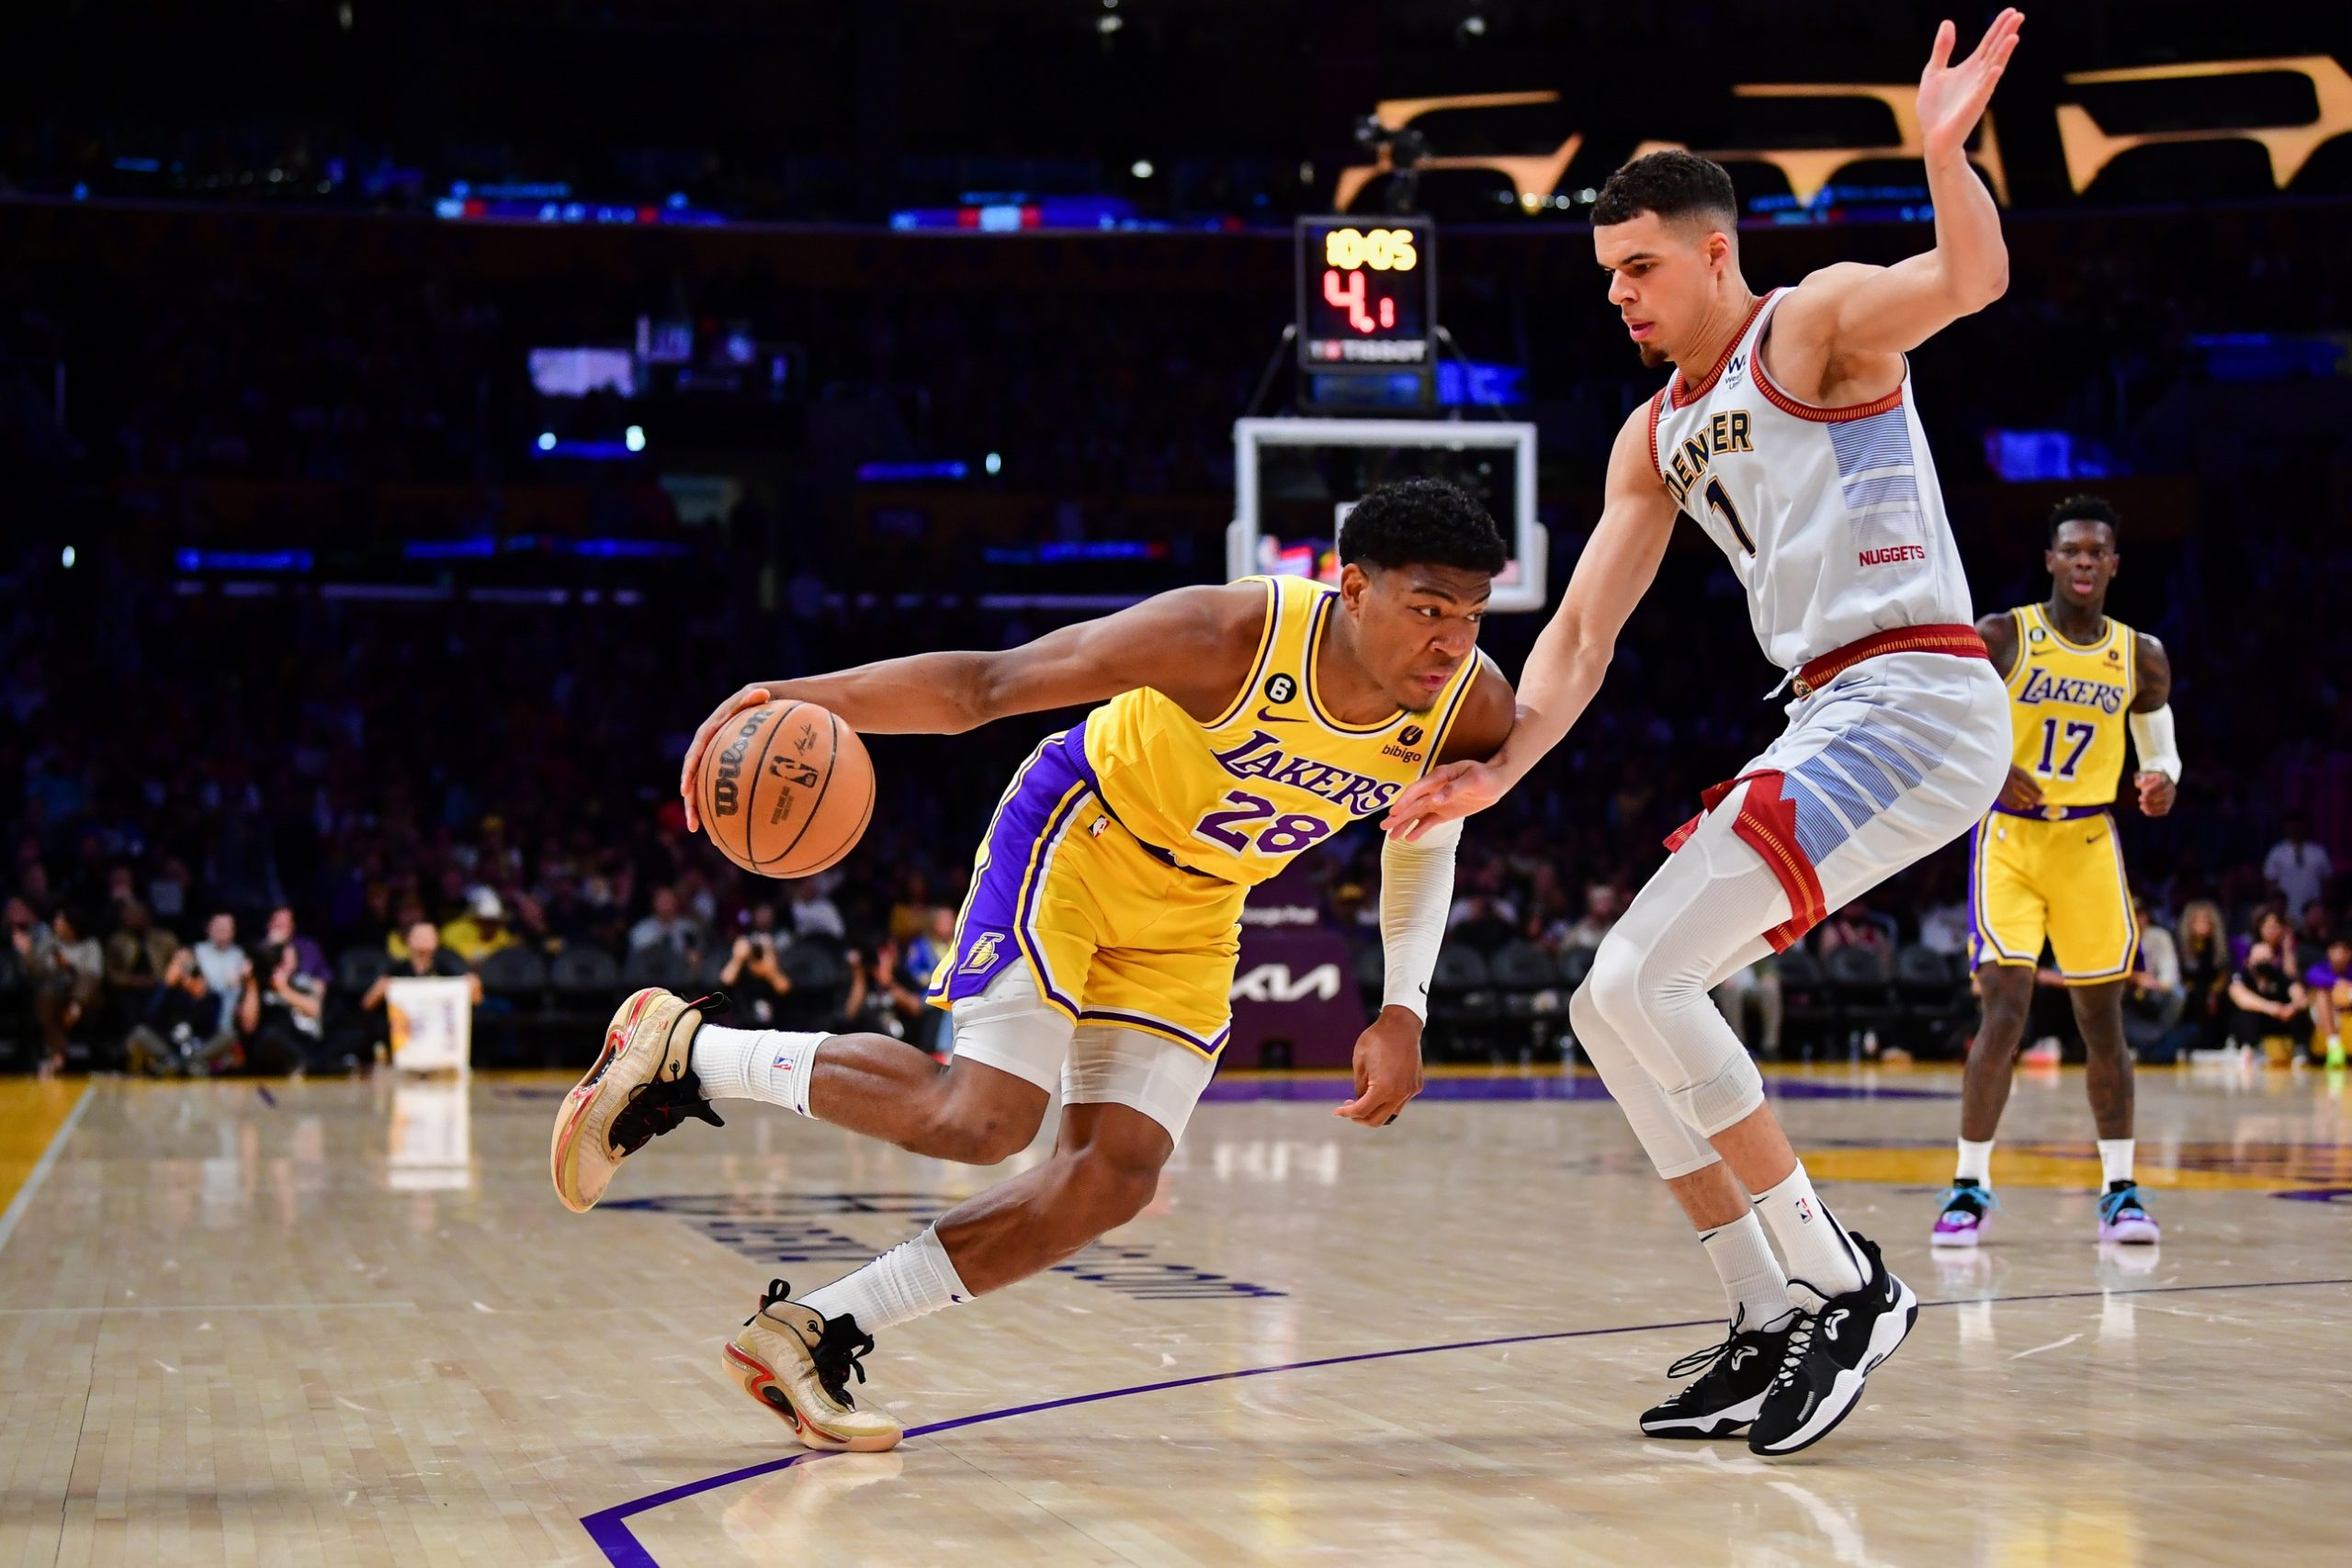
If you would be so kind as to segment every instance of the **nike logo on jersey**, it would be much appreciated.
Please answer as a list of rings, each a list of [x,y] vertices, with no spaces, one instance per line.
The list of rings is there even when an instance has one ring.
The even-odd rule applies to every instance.
[[[1296,716],[1284,716],[1276,714],[1268,708],[1261,707],[1257,716],[1259,722],[1304,722],[1303,717]]]

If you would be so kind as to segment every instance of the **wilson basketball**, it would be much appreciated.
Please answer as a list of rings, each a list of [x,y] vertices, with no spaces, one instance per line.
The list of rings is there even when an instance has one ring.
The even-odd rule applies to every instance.
[[[870,757],[856,732],[827,709],[807,702],[777,702],[741,713],[704,754],[696,777],[697,808],[705,834],[735,864],[762,875],[786,878],[808,875],[838,863],[857,842],[871,818],[876,790]]]

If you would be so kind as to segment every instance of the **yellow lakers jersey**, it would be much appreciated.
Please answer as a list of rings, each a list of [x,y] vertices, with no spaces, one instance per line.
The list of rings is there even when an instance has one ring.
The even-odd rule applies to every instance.
[[[1105,803],[1134,835],[1192,868],[1238,884],[1254,885],[1274,875],[1295,855],[1353,822],[1377,817],[1404,786],[1422,776],[1437,755],[1485,657],[1473,653],[1425,712],[1401,711],[1369,727],[1342,724],[1325,712],[1317,699],[1317,654],[1328,623],[1341,612],[1337,591],[1303,577],[1254,578],[1267,594],[1267,615],[1250,675],[1229,708],[1205,726],[1156,689],[1131,690],[1093,711],[1085,724],[1085,753]]]
[[[2045,804],[2053,807],[2103,806],[2113,802],[2126,758],[2127,715],[2136,693],[2136,633],[2110,615],[2104,637],[2087,646],[2069,642],[2051,626],[2041,604],[2013,609],[2018,629],[2018,660],[2007,680],[2012,705],[2014,765],[2038,779]]]

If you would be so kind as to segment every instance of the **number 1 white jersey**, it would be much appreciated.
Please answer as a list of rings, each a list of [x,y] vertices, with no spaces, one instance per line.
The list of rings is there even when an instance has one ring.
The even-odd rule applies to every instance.
[[[1759,299],[1743,331],[1702,380],[1689,385],[1679,370],[1652,401],[1649,416],[1651,457],[1670,496],[1722,548],[1747,592],[1754,631],[1768,658],[1790,671],[1875,632],[1904,626],[1971,623],[1972,604],[1928,448],[1913,403],[1908,367],[1896,391],[1874,402],[1832,410],[1805,404],[1770,382],[1759,353],[1782,289]]]

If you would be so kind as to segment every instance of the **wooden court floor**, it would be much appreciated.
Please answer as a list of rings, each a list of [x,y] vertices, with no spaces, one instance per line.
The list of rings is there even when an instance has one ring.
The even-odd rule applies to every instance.
[[[2352,1558],[2352,1137],[2341,1075],[2159,1070],[2141,1075],[2142,1173],[2167,1232],[2160,1249],[2104,1256],[2092,1238],[2095,1169],[2079,1074],[2024,1077],[1995,1168],[2007,1204],[1977,1257],[1933,1260],[1925,1241],[1958,1112],[1952,1071],[1835,1068],[1777,1077],[1774,1092],[1815,1174],[1928,1303],[1915,1335],[1838,1435],[1797,1458],[1766,1463],[1738,1445],[1649,1442],[1631,1426],[1674,1357],[1716,1337],[1717,1288],[1616,1113],[1589,1078],[1445,1077],[1390,1130],[1335,1122],[1330,1080],[1220,1083],[1197,1116],[1152,1212],[1064,1270],[886,1336],[865,1390],[916,1430],[899,1453],[798,1461],[777,1424],[718,1377],[715,1354],[772,1275],[821,1283],[989,1180],[747,1104],[723,1132],[691,1123],[627,1168],[605,1207],[575,1218],[549,1191],[545,1157],[556,1079],[482,1077],[469,1083],[0,1085],[0,1563],[1222,1564],[1234,1563],[2018,1564],[2341,1563]]]

